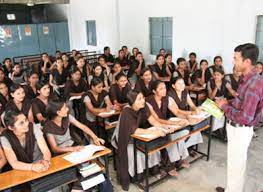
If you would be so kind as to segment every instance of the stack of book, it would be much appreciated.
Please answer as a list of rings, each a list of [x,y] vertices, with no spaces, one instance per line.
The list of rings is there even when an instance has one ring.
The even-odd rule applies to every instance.
[[[102,170],[100,166],[96,163],[84,163],[80,165],[79,170],[80,173],[84,178],[94,174],[101,171]]]

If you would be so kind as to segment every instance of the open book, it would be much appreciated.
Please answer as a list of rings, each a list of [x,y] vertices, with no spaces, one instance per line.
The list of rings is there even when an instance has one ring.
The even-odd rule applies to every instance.
[[[81,96],[72,96],[68,99],[70,100],[68,101],[77,100],[81,99]]]
[[[112,110],[108,112],[102,112],[97,115],[99,116],[104,116],[113,115],[115,112],[115,110]]]
[[[224,114],[224,112],[219,108],[215,102],[210,99],[206,99],[204,103],[201,105],[202,109],[206,111],[208,113],[215,117],[217,119],[221,119]]]
[[[93,155],[96,152],[104,150],[106,148],[103,146],[98,146],[90,144],[91,145],[86,145],[84,148],[77,152],[73,152],[63,157],[66,160],[74,164],[78,164],[86,161],[90,159]]]

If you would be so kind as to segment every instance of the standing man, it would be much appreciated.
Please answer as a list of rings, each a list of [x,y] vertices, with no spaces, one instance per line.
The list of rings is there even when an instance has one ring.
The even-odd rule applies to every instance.
[[[240,45],[235,48],[234,59],[234,63],[236,70],[242,72],[243,77],[237,91],[237,96],[232,100],[228,102],[226,99],[221,99],[216,101],[219,107],[221,107],[225,113],[227,120],[227,127],[226,125],[228,139],[227,160],[227,185],[226,190],[220,186],[216,188],[216,192],[242,192],[244,186],[247,155],[248,148],[250,144],[253,134],[253,127],[257,124],[260,119],[263,106],[263,77],[257,74],[255,67],[259,53],[259,49],[256,45],[249,43]]]

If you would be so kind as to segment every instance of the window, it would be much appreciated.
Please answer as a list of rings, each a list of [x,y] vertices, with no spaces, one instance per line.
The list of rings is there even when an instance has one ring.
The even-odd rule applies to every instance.
[[[258,60],[261,61],[263,61],[263,52],[262,54],[263,48],[263,16],[258,16],[257,22],[256,37],[256,45],[258,46],[260,51],[259,52],[259,56]]]
[[[149,17],[150,33],[150,53],[154,55],[158,54],[160,49],[162,48],[166,49],[166,51],[171,53],[172,51],[172,41],[173,25],[173,18],[171,17],[151,17],[150,19]]]
[[[87,41],[87,45],[89,45],[96,46],[97,44],[96,29],[96,24],[95,20],[88,20],[90,21],[86,21],[86,25]]]

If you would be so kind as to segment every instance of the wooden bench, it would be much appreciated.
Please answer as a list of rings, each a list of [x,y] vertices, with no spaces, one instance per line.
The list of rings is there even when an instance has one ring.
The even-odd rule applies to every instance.
[[[149,155],[155,153],[172,145],[188,138],[194,134],[207,130],[209,130],[208,137],[208,145],[207,152],[206,154],[200,151],[198,151],[198,147],[197,145],[195,151],[201,155],[188,163],[193,163],[198,160],[204,157],[206,157],[207,162],[208,161],[210,157],[211,137],[211,126],[208,125],[203,127],[196,130],[190,132],[190,133],[175,140],[169,141],[161,146],[157,147],[153,149],[149,149],[149,144],[155,140],[159,138],[159,137],[149,139],[147,138],[139,137],[141,136],[134,134],[130,136],[133,138],[134,146],[134,156],[135,162],[134,160],[135,176],[136,179],[137,175],[137,150],[141,151],[145,156],[145,184],[144,186],[139,183],[136,184],[145,191],[147,192],[149,191],[149,187],[158,183],[168,177],[170,176],[167,174],[159,179],[151,183],[149,183],[149,172],[148,159]],[[144,147],[139,147],[137,144],[138,141],[143,143]]]
[[[0,181],[1,179],[0,186],[0,190],[3,190],[17,186],[40,178],[72,167],[77,165],[79,164],[74,164],[64,159],[63,157],[69,153],[61,155],[52,158],[51,160],[51,164],[50,168],[46,171],[41,173],[37,173],[32,171],[27,171],[13,170],[6,172],[0,174]],[[101,168],[106,171],[106,176],[108,177],[109,176],[108,165],[108,158],[107,156],[111,153],[111,149],[105,148],[105,150],[97,152],[90,158],[85,161],[93,161],[98,158],[100,157],[104,157],[105,163],[104,167],[101,163],[98,163]]]

